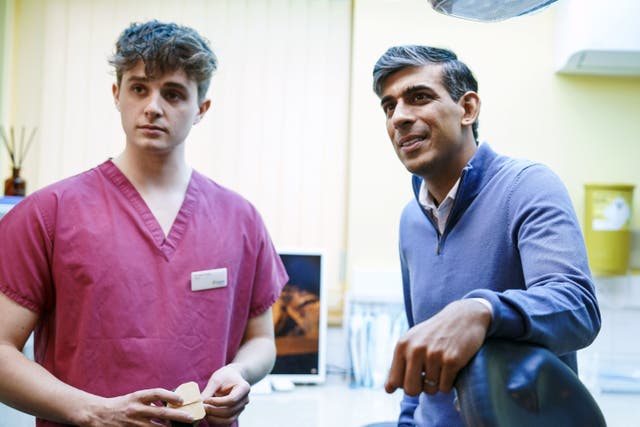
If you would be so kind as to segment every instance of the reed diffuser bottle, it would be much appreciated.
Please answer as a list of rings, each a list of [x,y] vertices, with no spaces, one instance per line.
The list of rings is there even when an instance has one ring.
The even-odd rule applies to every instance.
[[[4,194],[8,196],[20,196],[24,197],[26,194],[26,181],[21,176],[22,163],[26,156],[33,141],[37,128],[33,129],[25,145],[25,135],[26,131],[24,125],[21,130],[20,140],[17,145],[13,126],[9,128],[9,135],[7,135],[4,129],[0,126],[0,135],[9,154],[12,165],[12,175],[4,181]]]
[[[20,175],[20,168],[13,167],[13,172],[12,176],[6,179],[4,189],[4,194],[8,196],[26,196],[26,182]]]

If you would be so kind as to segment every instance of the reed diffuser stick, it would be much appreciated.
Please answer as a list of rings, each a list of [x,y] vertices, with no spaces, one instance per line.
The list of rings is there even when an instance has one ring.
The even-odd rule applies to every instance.
[[[11,152],[13,153],[12,159],[15,160],[15,159],[13,156],[15,156],[16,151],[15,150],[15,138],[14,127],[12,126],[9,128],[10,132]],[[13,164],[14,164],[15,167],[15,161]]]
[[[9,139],[3,127],[0,127],[0,132],[5,146],[8,152],[11,159],[12,165],[16,164],[15,163],[15,160],[14,153],[11,148],[11,144]]]
[[[18,167],[20,167],[23,159],[22,152],[24,148],[24,147],[25,127],[23,125],[20,130],[20,141],[19,145],[20,149],[20,156],[15,156],[17,157],[17,161]]]
[[[0,136],[7,151],[11,159],[12,167],[18,169],[22,168],[23,163],[31,147],[36,135],[37,127],[34,127],[25,143],[25,141],[27,130],[25,126],[21,126],[19,141],[16,141],[16,133],[13,126],[9,128],[9,133],[7,134],[4,127],[0,126]]]

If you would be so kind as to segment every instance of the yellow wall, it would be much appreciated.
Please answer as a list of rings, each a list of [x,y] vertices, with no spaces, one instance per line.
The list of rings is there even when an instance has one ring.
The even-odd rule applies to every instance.
[[[348,271],[397,269],[397,226],[401,209],[411,196],[409,175],[397,159],[388,141],[378,100],[371,90],[371,70],[378,57],[392,44],[426,44],[453,49],[474,72],[478,80],[482,106],[480,118],[480,139],[488,142],[499,152],[517,157],[525,157],[545,163],[552,167],[567,185],[580,219],[583,214],[583,183],[588,182],[627,182],[640,186],[640,98],[640,78],[599,77],[559,75],[554,72],[555,12],[553,7],[531,16],[493,24],[471,22],[443,16],[433,11],[424,0],[355,0],[353,45],[349,211],[348,224]],[[640,195],[636,194],[634,224],[638,225]]]
[[[11,49],[12,20],[13,12],[13,0],[0,0],[0,125],[5,127],[9,121],[7,109],[5,106],[7,104],[9,87],[8,67]],[[9,165],[8,156],[5,148],[0,142],[0,171],[4,171],[9,169]],[[4,186],[4,173],[0,175],[0,181]],[[0,191],[4,190],[3,186]]]

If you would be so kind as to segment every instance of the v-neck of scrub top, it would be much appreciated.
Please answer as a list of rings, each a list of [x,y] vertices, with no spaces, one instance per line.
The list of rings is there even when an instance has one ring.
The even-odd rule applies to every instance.
[[[186,195],[166,237],[160,224],[138,191],[129,180],[110,159],[99,166],[99,168],[113,183],[120,191],[123,196],[129,201],[139,215],[148,232],[149,232],[156,246],[163,254],[166,260],[169,261],[182,238],[184,234],[189,220],[192,216],[195,209],[197,198],[197,187],[195,184],[194,176],[196,172],[192,170],[191,176],[185,194]]]

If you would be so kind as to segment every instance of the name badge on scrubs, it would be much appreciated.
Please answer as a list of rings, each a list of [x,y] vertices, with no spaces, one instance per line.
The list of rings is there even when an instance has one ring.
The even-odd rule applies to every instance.
[[[191,291],[197,291],[219,288],[227,286],[227,268],[219,268],[217,269],[193,272],[191,274]]]

